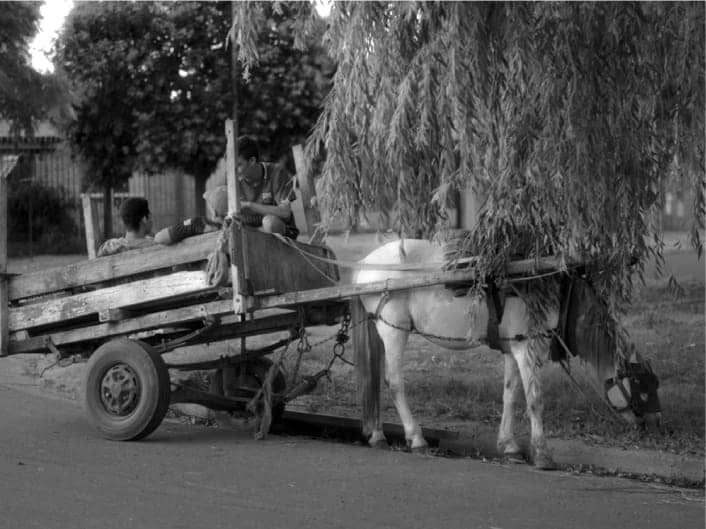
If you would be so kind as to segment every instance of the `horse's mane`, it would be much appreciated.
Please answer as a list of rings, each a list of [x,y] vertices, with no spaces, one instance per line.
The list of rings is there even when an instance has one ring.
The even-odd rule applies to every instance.
[[[572,278],[562,290],[562,313],[560,317],[560,322],[563,339],[569,350],[594,369],[600,378],[615,368],[618,351],[615,321],[611,318],[606,304],[597,294],[594,288],[587,280],[580,278]]]

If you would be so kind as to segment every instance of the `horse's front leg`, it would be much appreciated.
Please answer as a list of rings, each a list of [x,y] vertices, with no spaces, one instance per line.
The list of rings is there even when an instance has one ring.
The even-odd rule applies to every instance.
[[[503,412],[497,441],[497,445],[499,452],[509,457],[514,458],[520,457],[521,450],[515,438],[515,426],[514,428],[515,416],[514,411],[516,398],[521,381],[520,375],[516,361],[509,350],[504,352],[504,380],[503,403]]]
[[[543,469],[550,469],[555,467],[554,463],[543,432],[543,404],[541,382],[539,375],[539,363],[530,350],[529,340],[511,342],[510,349],[519,369],[525,392],[527,411],[530,420],[531,432],[531,443],[534,466]]]
[[[409,332],[388,326],[383,322],[378,322],[377,328],[385,347],[385,381],[391,391],[392,399],[404,428],[406,441],[414,452],[422,452],[426,450],[427,444],[422,434],[421,428],[414,418],[410,409],[406,398],[402,364],[404,352],[408,339]]]

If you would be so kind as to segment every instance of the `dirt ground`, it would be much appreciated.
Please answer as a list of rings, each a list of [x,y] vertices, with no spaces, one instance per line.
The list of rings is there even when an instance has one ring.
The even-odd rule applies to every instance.
[[[667,283],[667,276],[657,277],[653,265],[646,275],[646,284],[636,289],[633,304],[624,322],[635,345],[651,361],[660,381],[660,395],[664,417],[664,427],[659,435],[644,436],[618,423],[602,409],[601,404],[585,385],[587,396],[577,393],[557,366],[550,365],[542,372],[546,393],[545,415],[547,436],[581,440],[591,443],[614,446],[654,448],[679,453],[704,455],[704,264],[689,247],[683,234],[666,234],[665,272],[675,276],[683,288],[682,294],[675,298]],[[460,352],[444,351],[413,335],[407,352],[406,373],[407,387],[412,409],[425,427],[460,429],[472,421],[498,426],[502,409],[502,357],[496,352],[483,348]],[[330,381],[324,381],[312,395],[300,398],[291,405],[293,409],[358,416],[354,369],[343,364],[336,364]],[[27,373],[38,374],[43,371],[42,379],[49,389],[77,397],[83,366],[53,367],[51,357],[34,356],[27,359]],[[342,235],[330,237],[328,243],[341,260],[359,259],[375,247],[396,237],[389,234],[357,234],[349,237]],[[302,373],[315,373],[329,361],[335,327],[317,327],[309,330],[313,350],[302,359]],[[9,260],[9,271],[18,273],[67,264],[85,259],[82,255],[41,256]],[[226,351],[228,344],[218,344],[210,347],[184,351],[190,356],[213,357]],[[383,409],[387,421],[399,421],[387,395]],[[584,382],[581,366],[576,364],[573,372],[580,383]],[[274,338],[248,341],[253,348]],[[293,355],[289,355],[290,369],[293,363]],[[522,427],[527,428],[526,420],[521,420]]]

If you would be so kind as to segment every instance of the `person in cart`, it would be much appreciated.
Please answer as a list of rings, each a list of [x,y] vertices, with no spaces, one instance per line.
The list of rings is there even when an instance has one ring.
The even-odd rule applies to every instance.
[[[283,165],[260,161],[258,147],[255,141],[246,135],[238,138],[238,150],[237,169],[239,190],[241,199],[238,219],[246,226],[257,228],[266,233],[276,233],[295,240],[299,234],[291,207],[291,202],[296,199],[293,187],[293,179],[287,175]],[[180,223],[161,230],[155,235],[155,241],[160,244],[173,244],[187,237],[220,229],[228,211],[227,190],[223,177],[216,187],[204,194],[208,212],[207,217],[196,217],[186,219]]]
[[[121,237],[108,239],[100,246],[97,252],[97,257],[111,255],[134,249],[150,246],[155,244],[155,240],[151,237],[152,223],[148,202],[145,198],[139,197],[131,197],[126,199],[121,203],[119,211],[120,216],[126,230],[125,236]]]

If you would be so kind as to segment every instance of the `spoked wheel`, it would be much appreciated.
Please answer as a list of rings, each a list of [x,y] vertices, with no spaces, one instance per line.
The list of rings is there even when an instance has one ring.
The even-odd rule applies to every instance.
[[[105,437],[112,440],[137,440],[145,437],[156,429],[164,418],[170,402],[170,386],[168,370],[161,356],[151,347],[143,342],[125,339],[117,339],[100,346],[90,357],[87,367],[84,388],[85,405],[93,426]]]
[[[227,383],[224,379],[224,389],[227,395],[231,389],[243,389],[250,390],[254,393],[258,391],[265,382],[267,374],[273,364],[268,358],[260,358],[239,364],[233,368],[233,374],[231,378]],[[279,369],[273,380],[272,387],[272,393],[281,393],[285,391],[286,387],[286,381],[284,375]],[[281,418],[285,407],[284,403],[280,403],[272,407],[272,419],[274,423]],[[239,414],[247,414],[246,404],[244,402],[242,406],[238,406],[234,411]]]

